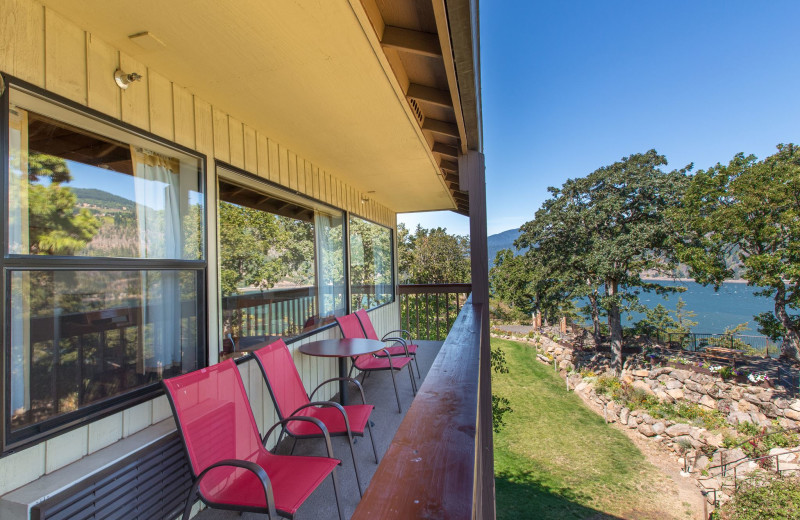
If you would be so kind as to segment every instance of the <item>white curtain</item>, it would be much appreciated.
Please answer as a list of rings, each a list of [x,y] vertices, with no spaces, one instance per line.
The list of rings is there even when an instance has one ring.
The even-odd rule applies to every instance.
[[[9,110],[9,146],[10,158],[8,235],[9,253],[29,254],[28,219],[28,120],[26,111],[13,106]],[[30,300],[24,296],[28,293],[29,273],[23,271],[12,274],[11,284],[10,337],[11,357],[10,361],[11,373],[11,413],[30,409],[30,385],[25,383],[30,380]]]
[[[317,259],[317,276],[319,315],[321,317],[327,317],[335,314],[336,283],[330,270],[336,251],[333,250],[333,246],[330,235],[332,224],[330,216],[315,212],[315,227]]]
[[[131,153],[134,170],[134,184],[139,242],[139,258],[181,259],[182,255],[181,225],[179,211],[179,161],[141,148],[131,147]],[[145,372],[155,372],[160,375],[164,369],[181,364],[181,309],[179,271],[162,270],[155,272],[144,272],[142,280],[142,310],[145,326],[143,365]]]

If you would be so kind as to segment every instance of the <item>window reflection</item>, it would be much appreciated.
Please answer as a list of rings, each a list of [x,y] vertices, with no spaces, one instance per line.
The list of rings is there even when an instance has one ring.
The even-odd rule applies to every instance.
[[[203,258],[203,200],[199,187],[200,161],[192,157],[177,157],[116,141],[66,124],[13,105],[10,111],[10,145],[11,150],[9,194],[9,252],[17,254],[178,259],[196,260]]]
[[[350,216],[350,265],[351,287],[351,310],[362,308],[368,309],[393,301],[394,297],[392,250],[392,241],[390,229],[357,217]]]
[[[316,208],[224,181],[219,181],[219,207],[220,265],[224,337],[223,346],[224,352],[246,348],[279,337],[295,336],[333,322],[335,316],[344,314],[344,255],[342,239],[343,220],[340,213]]]
[[[12,430],[66,413],[105,399],[197,368],[198,318],[197,273],[193,271],[72,271],[39,270],[12,272],[10,276],[11,308],[10,336],[11,342],[11,424]]]

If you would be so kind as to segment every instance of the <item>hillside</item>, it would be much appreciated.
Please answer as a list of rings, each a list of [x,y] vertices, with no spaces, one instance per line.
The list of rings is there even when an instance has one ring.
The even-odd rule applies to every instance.
[[[511,249],[517,252],[514,246],[514,241],[520,236],[520,230],[516,228],[498,233],[487,237],[488,257],[490,267],[494,265],[496,254],[503,249]]]
[[[128,199],[107,192],[99,189],[85,188],[70,188],[75,195],[79,204],[86,204],[100,208],[113,209],[121,209],[126,208],[128,211],[135,207],[135,203]]]

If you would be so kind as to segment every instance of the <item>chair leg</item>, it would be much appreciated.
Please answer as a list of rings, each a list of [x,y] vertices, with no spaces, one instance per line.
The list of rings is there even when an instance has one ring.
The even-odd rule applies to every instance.
[[[413,367],[412,367],[409,362],[408,368],[411,384],[413,393],[416,397],[417,390],[416,383],[413,372]]]
[[[372,421],[368,420],[367,421],[367,425],[369,432],[371,442],[375,458],[376,464],[380,462],[379,461],[376,449],[374,442],[374,436],[372,431],[371,426]]]
[[[339,518],[340,520],[344,520],[344,516],[343,514],[341,502],[339,496],[337,475],[336,474],[336,468],[334,467],[331,472],[331,475],[333,483],[335,497]]]
[[[402,414],[402,410],[400,402],[399,395],[396,384],[394,373],[394,369],[390,369],[389,371],[391,375],[393,381],[394,391],[395,391],[398,408],[398,412]]]
[[[194,497],[196,496],[198,480],[195,480],[187,498],[186,504],[183,513],[182,520],[189,520],[191,514],[191,510],[194,503],[195,502]]]
[[[415,366],[416,364],[418,378],[421,378],[421,373],[418,364],[416,355],[413,356],[414,362]]]
[[[363,497],[363,491],[358,469],[355,455],[354,450],[352,434],[348,427],[347,435],[348,433],[348,438],[351,455],[354,467],[355,475],[358,486],[360,496]]]

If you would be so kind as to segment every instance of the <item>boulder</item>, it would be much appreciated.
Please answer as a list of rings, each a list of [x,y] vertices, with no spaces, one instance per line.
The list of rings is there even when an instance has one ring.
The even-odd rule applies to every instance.
[[[666,383],[671,380],[670,379],[668,375],[662,373],[656,377],[656,381],[657,380],[662,383]]]
[[[633,383],[632,387],[635,389],[641,390],[650,395],[654,395],[654,393],[650,386],[642,381],[638,380]]]
[[[692,402],[697,403],[699,402],[702,396],[702,394],[688,390],[684,389],[684,398]]]
[[[691,380],[698,383],[703,384],[711,383],[715,381],[715,379],[708,375],[699,373],[694,371],[691,376]]]
[[[717,401],[717,408],[721,413],[727,414],[731,412],[735,403],[730,399],[721,399]]]
[[[736,405],[737,411],[742,412],[748,413],[749,412],[757,409],[753,404],[741,398]]]
[[[666,386],[667,390],[678,389],[682,387],[684,383],[676,379],[671,379],[666,382]]]
[[[696,449],[703,446],[702,442],[699,441],[693,438],[689,435],[684,435],[680,436],[675,436],[672,440],[677,450],[682,451],[691,447]]]
[[[581,392],[589,386],[589,383],[585,382],[582,382],[575,386],[575,391],[577,392]]]
[[[679,388],[675,389],[667,390],[666,393],[671,397],[676,400],[683,399],[684,397],[684,391]]]
[[[769,402],[765,402],[760,405],[761,411],[768,417],[772,418],[776,418],[781,415],[781,410],[773,403]]]
[[[656,436],[657,435],[661,435],[665,432],[666,428],[665,424],[663,422],[659,421],[660,422],[655,422],[651,425],[652,429]]]
[[[774,400],[773,401],[773,402],[777,408],[781,409],[781,410],[789,407],[789,402],[787,399],[783,398],[778,398]]]
[[[784,410],[784,415],[785,417],[794,421],[800,421],[800,411],[796,411],[793,406],[789,408]]]
[[[759,405],[761,404],[761,400],[757,395],[750,393],[745,392],[743,396],[743,398],[745,401],[755,405]]]
[[[763,403],[770,402],[772,402],[773,394],[772,390],[771,389],[767,389],[757,394],[758,399]]]
[[[642,423],[642,424],[638,426],[638,432],[647,437],[652,437],[656,435],[653,428],[650,424]]]
[[[716,409],[717,405],[717,401],[711,397],[707,395],[703,395],[700,399],[699,404],[711,410]]]
[[[730,397],[735,400],[741,400],[744,394],[744,390],[740,387],[736,385],[731,385],[731,387],[729,391]]]
[[[704,442],[710,446],[715,448],[719,448],[723,445],[724,438],[722,434],[713,434],[706,432],[703,438]]]
[[[635,370],[632,372],[633,376],[642,378],[649,377],[650,375],[650,370],[641,369],[639,370]]]
[[[708,469],[710,462],[707,456],[701,455],[696,458],[693,468],[696,471],[702,471]]]
[[[701,429],[694,427],[692,427],[689,432],[689,435],[695,440],[701,441],[704,437],[703,433],[705,433]]]
[[[668,374],[673,371],[673,368],[667,367],[658,367],[658,368],[651,370],[651,377],[660,377],[664,375]]]
[[[674,370],[669,374],[671,378],[676,379],[680,381],[684,381],[689,378],[690,378],[692,372],[688,371],[675,369],[677,370]]]
[[[782,462],[792,462],[796,460],[796,453],[790,453],[791,449],[777,447],[773,448],[769,451],[769,456],[777,456],[778,460]]]
[[[800,399],[796,399],[790,403],[789,404],[789,408],[797,412],[800,412]]]
[[[700,384],[696,382],[691,380],[687,380],[684,384],[686,389],[699,394],[706,394],[707,390]]]
[[[677,437],[681,436],[688,435],[692,427],[687,424],[679,423],[666,428],[665,432],[668,436],[673,437]]]
[[[653,391],[660,402],[666,402],[670,403],[674,402],[675,399],[666,392],[663,390],[659,388],[658,388]]]
[[[656,421],[649,415],[650,414],[645,413],[641,415],[641,417],[644,423],[651,425]]]
[[[726,420],[731,424],[736,425],[747,422],[752,422],[750,414],[745,412],[741,412],[735,411],[737,412],[730,412]]]
[[[627,407],[624,407],[620,410],[619,415],[619,422],[624,425],[627,425],[629,417],[630,411]]]
[[[749,414],[753,423],[758,425],[767,427],[771,426],[771,422],[762,412],[754,411]]]

